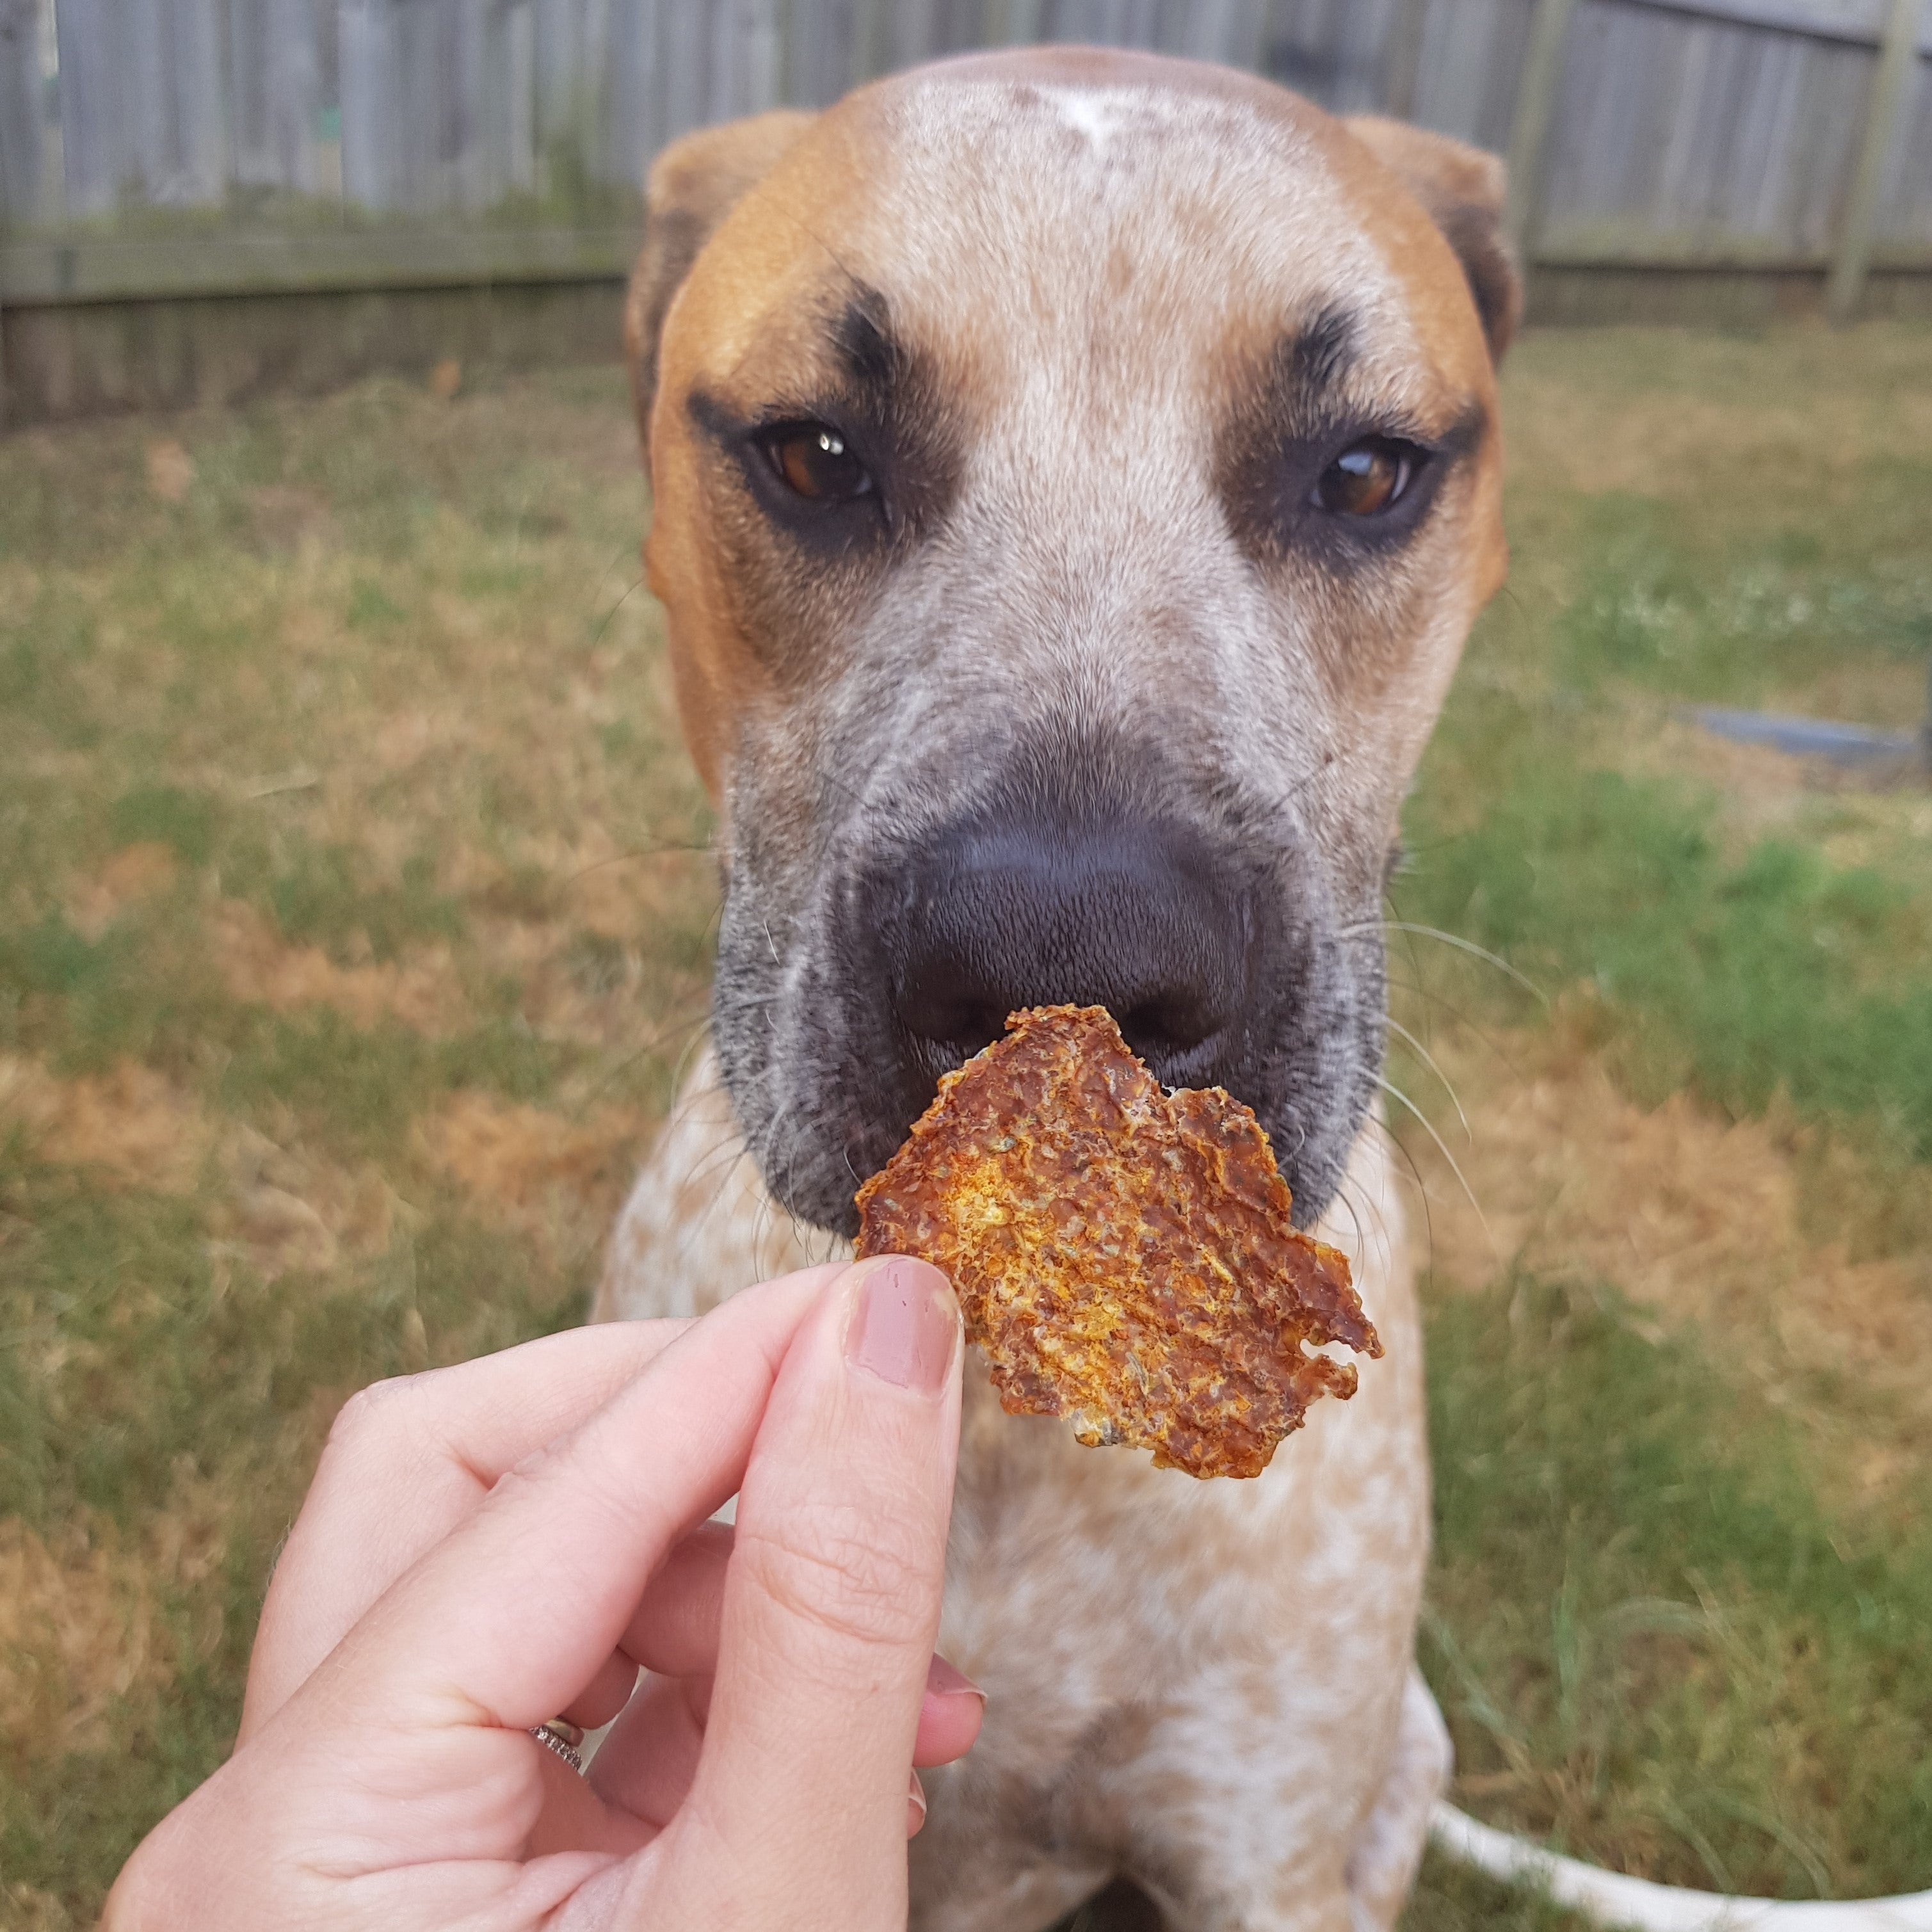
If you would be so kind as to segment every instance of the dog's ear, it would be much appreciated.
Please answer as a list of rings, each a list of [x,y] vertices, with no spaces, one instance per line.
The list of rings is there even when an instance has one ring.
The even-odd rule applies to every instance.
[[[626,306],[624,338],[640,433],[648,446],[649,417],[656,391],[660,333],[670,303],[705,243],[735,203],[760,180],[817,116],[809,112],[783,110],[693,131],[665,148],[651,164],[646,182],[646,227],[643,248],[631,277]]]
[[[1506,170],[1499,158],[1461,142],[1384,117],[1358,115],[1344,120],[1348,130],[1400,178],[1440,230],[1461,262],[1494,362],[1499,363],[1520,320],[1522,294],[1520,274],[1505,234]]]

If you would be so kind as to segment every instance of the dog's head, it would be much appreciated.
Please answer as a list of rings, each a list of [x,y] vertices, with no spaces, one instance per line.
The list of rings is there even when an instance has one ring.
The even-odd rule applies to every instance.
[[[1384,1002],[1379,901],[1401,802],[1474,614],[1504,576],[1494,363],[1514,322],[1517,284],[1499,238],[1501,168],[1487,156],[1388,122],[1339,122],[1280,89],[1226,71],[1147,56],[1037,50],[948,62],[870,86],[820,116],[778,114],[690,136],[658,161],[627,332],[655,497],[648,575],[665,608],[685,733],[722,812],[726,880],[713,1032],[739,1120],[778,1199],[807,1221],[850,1233],[854,1190],[897,1147],[944,1072],[997,1036],[1010,1010],[1055,1001],[1103,1004],[1168,1085],[1222,1084],[1256,1110],[1306,1219],[1328,1202],[1379,1074]]]

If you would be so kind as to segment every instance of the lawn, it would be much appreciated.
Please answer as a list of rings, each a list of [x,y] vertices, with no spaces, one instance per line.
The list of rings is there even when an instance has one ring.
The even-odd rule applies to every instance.
[[[263,1577],[336,1405],[371,1378],[492,1348],[579,1319],[608,1221],[702,1020],[715,892],[705,805],[676,746],[656,610],[635,582],[642,502],[620,377],[592,370],[439,398],[383,382],[328,400],[12,436],[0,462],[0,1924],[49,1930],[86,1924],[127,1848],[226,1748]],[[1654,1877],[1804,1898],[1932,1886],[1932,792],[1873,790],[1704,737],[1673,709],[1688,698],[1909,724],[1921,716],[1932,634],[1932,334],[1876,327],[1743,338],[1632,332],[1532,334],[1507,372],[1513,585],[1483,620],[1414,801],[1390,916],[1496,952],[1534,988],[1420,930],[1390,933],[1399,1021],[1390,1120],[1412,1162],[1426,1256],[1439,1531],[1421,1656],[1456,1736],[1459,1803],[1571,1851]],[[1558,1922],[1432,1859],[1410,1928]]]

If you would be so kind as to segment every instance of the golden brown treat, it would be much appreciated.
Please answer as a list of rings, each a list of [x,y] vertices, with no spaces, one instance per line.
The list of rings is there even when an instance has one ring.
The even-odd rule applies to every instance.
[[[986,1352],[1005,1410],[1068,1416],[1081,1442],[1151,1448],[1155,1463],[1199,1475],[1257,1475],[1322,1393],[1346,1398],[1356,1389],[1356,1370],[1304,1348],[1336,1341],[1376,1358],[1382,1348],[1352,1288],[1346,1257],[1292,1228],[1290,1194],[1253,1112],[1220,1088],[1166,1094],[1129,1049],[1105,1008],[1054,1006],[1012,1015],[1005,1036],[941,1081],[937,1098],[890,1162],[859,1190],[859,1255],[908,1252],[943,1268],[958,1291],[970,1340]]]

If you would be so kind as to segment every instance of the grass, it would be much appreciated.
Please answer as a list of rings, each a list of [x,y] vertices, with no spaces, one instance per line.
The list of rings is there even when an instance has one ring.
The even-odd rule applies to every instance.
[[[50,1932],[88,1922],[126,1849],[226,1748],[263,1577],[337,1403],[371,1377],[490,1348],[578,1318],[608,1222],[702,1010],[714,902],[704,806],[675,742],[656,610],[634,586],[640,499],[620,378],[594,371],[440,401],[388,382],[314,403],[15,437],[0,446],[0,1922]],[[1423,1183],[1438,1535],[1422,1658],[1458,1742],[1459,1803],[1583,1856],[1659,1878],[1806,1896],[1932,1885],[1932,796],[1859,790],[1676,722],[1683,700],[1763,704],[1902,725],[1918,716],[1932,634],[1932,566],[1922,541],[1932,431],[1932,338],[1876,328],[1850,335],[1532,334],[1508,371],[1513,587],[1483,620],[1412,805],[1396,913],[1504,954],[1540,995],[1417,933],[1392,936],[1400,1018],[1431,1057],[1399,1052],[1391,1075],[1431,1117],[1482,1212],[1419,1128],[1402,1132]],[[1407,1925],[1556,1927],[1562,1916],[1431,1858]]]
[[[1557,1848],[1584,1852],[1612,1842],[1624,1869],[1718,1890],[1799,1898],[1883,1894],[1923,1886],[1932,1846],[1932,1520],[1893,1536],[1854,1526],[1821,1495],[1796,1436],[1776,1412],[1724,1372],[1710,1337],[1662,1332],[1607,1289],[1510,1280],[1444,1304],[1432,1324],[1432,1438],[1440,1547],[1423,1649],[1431,1675],[1459,1717],[1463,1787]]]
[[[1480,623],[1406,820],[1412,859],[1392,898],[1404,922],[1441,928],[1503,955],[1542,996],[1416,934],[1394,940],[1399,1012],[1437,1064],[1398,1051],[1396,1078],[1430,1106],[1485,1215],[1419,1131],[1403,1135],[1428,1182],[1436,1259],[1429,1314],[1438,1546],[1421,1658],[1456,1737],[1459,1802],[1478,1815],[1617,1868],[1679,1884],[1790,1897],[1850,1896],[1932,1886],[1932,1662],[1924,1610],[1932,1600],[1932,1418],[1918,1394],[1932,1332],[1932,801],[1922,787],[1880,794],[1702,736],[1672,715],[1685,700],[1771,706],[1906,728],[1922,716],[1932,638],[1932,563],[1922,542],[1932,341],[1907,333],[1739,340],[1621,332],[1528,339],[1509,374],[1514,586]],[[1436,1863],[1410,1912],[1416,1926],[1486,1917]],[[1470,1125],[1462,1135],[1438,1075],[1446,1074]]]

